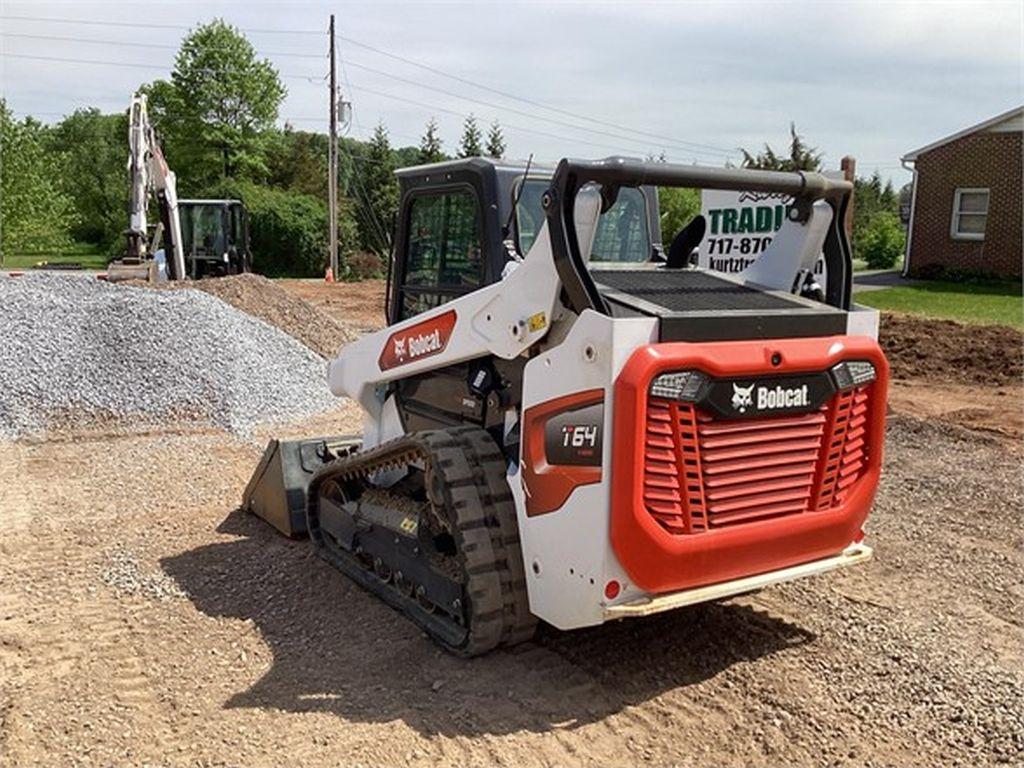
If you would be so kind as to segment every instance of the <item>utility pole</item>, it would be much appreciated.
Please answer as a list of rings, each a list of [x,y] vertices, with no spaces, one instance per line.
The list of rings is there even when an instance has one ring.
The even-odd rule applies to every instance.
[[[339,267],[338,260],[338,236],[337,232],[338,206],[337,186],[338,166],[337,122],[338,114],[338,99],[336,73],[335,16],[331,13],[329,30],[330,52],[330,107],[329,120],[330,130],[329,167],[328,189],[329,195],[329,218],[330,266],[332,276],[337,280]]]

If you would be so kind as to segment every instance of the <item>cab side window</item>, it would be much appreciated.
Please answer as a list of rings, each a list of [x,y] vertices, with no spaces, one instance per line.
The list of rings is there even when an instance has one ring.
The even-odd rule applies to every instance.
[[[404,319],[444,303],[475,289],[481,285],[483,265],[481,243],[479,207],[475,194],[468,190],[458,190],[440,194],[417,196],[411,200],[406,242],[405,265],[400,294],[400,319]]]

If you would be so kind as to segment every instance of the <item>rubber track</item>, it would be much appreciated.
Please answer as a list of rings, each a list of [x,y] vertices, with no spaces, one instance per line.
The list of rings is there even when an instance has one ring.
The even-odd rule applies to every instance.
[[[502,554],[505,560],[500,569],[505,617],[502,645],[514,645],[531,639],[536,630],[537,618],[530,612],[524,563],[515,502],[507,481],[505,457],[491,436],[484,430],[474,427],[465,427],[456,431],[462,441],[467,454],[471,456],[478,488],[487,488],[483,503],[493,519],[491,527],[492,546],[496,554]]]
[[[401,468],[415,461],[424,461],[427,492],[436,509],[444,514],[462,560],[468,634],[456,645],[436,629],[441,618],[418,611],[389,586],[349,573],[361,584],[404,612],[446,648],[461,656],[476,656],[501,645],[510,645],[530,638],[536,623],[529,611],[514,502],[506,484],[504,459],[489,435],[477,427],[461,427],[453,429],[417,432],[325,464],[310,480],[307,514],[310,534],[323,557],[348,573],[348,569],[326,546],[316,517],[320,486],[328,479],[363,480],[376,471]]]

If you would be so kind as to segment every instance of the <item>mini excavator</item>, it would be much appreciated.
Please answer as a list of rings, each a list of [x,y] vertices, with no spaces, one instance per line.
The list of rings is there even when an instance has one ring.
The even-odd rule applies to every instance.
[[[231,199],[178,199],[176,174],[169,167],[149,115],[146,94],[134,93],[128,109],[129,143],[128,173],[130,181],[129,210],[129,228],[125,231],[126,247],[124,255],[108,264],[107,279],[113,282],[128,280],[145,280],[151,282],[231,275],[251,271],[252,257],[249,242],[248,213],[242,201]],[[155,226],[150,226],[148,216],[150,196],[156,201],[159,217]]]

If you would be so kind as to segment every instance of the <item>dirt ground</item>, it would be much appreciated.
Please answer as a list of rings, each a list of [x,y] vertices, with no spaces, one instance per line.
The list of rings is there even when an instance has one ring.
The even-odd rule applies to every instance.
[[[362,332],[372,331],[386,325],[384,309],[386,284],[384,280],[370,280],[357,283],[341,283],[329,284],[319,280],[283,280],[277,282],[293,293],[313,305],[325,313],[350,325]]]
[[[0,444],[0,765],[510,765],[983,765],[1024,763],[1024,610],[1021,459],[1019,439],[960,426],[981,398],[1020,398],[1019,384],[927,382],[898,370],[882,488],[867,530],[877,559],[857,569],[644,620],[567,633],[543,628],[534,643],[467,662],[450,658],[407,622],[333,571],[303,541],[289,541],[236,506],[266,437],[359,431],[359,414],[350,403],[308,422],[263,431],[244,441],[210,429],[185,429],[131,436],[94,434],[41,442]],[[380,325],[381,284],[355,287],[304,283],[286,286],[319,308],[363,329]],[[948,403],[942,413],[921,407],[945,387]]]
[[[946,320],[936,320],[885,312],[882,318],[880,340],[892,368],[890,406],[894,411],[985,431],[1017,441],[1024,437],[1024,337],[1018,329],[1002,326],[968,325]]]

